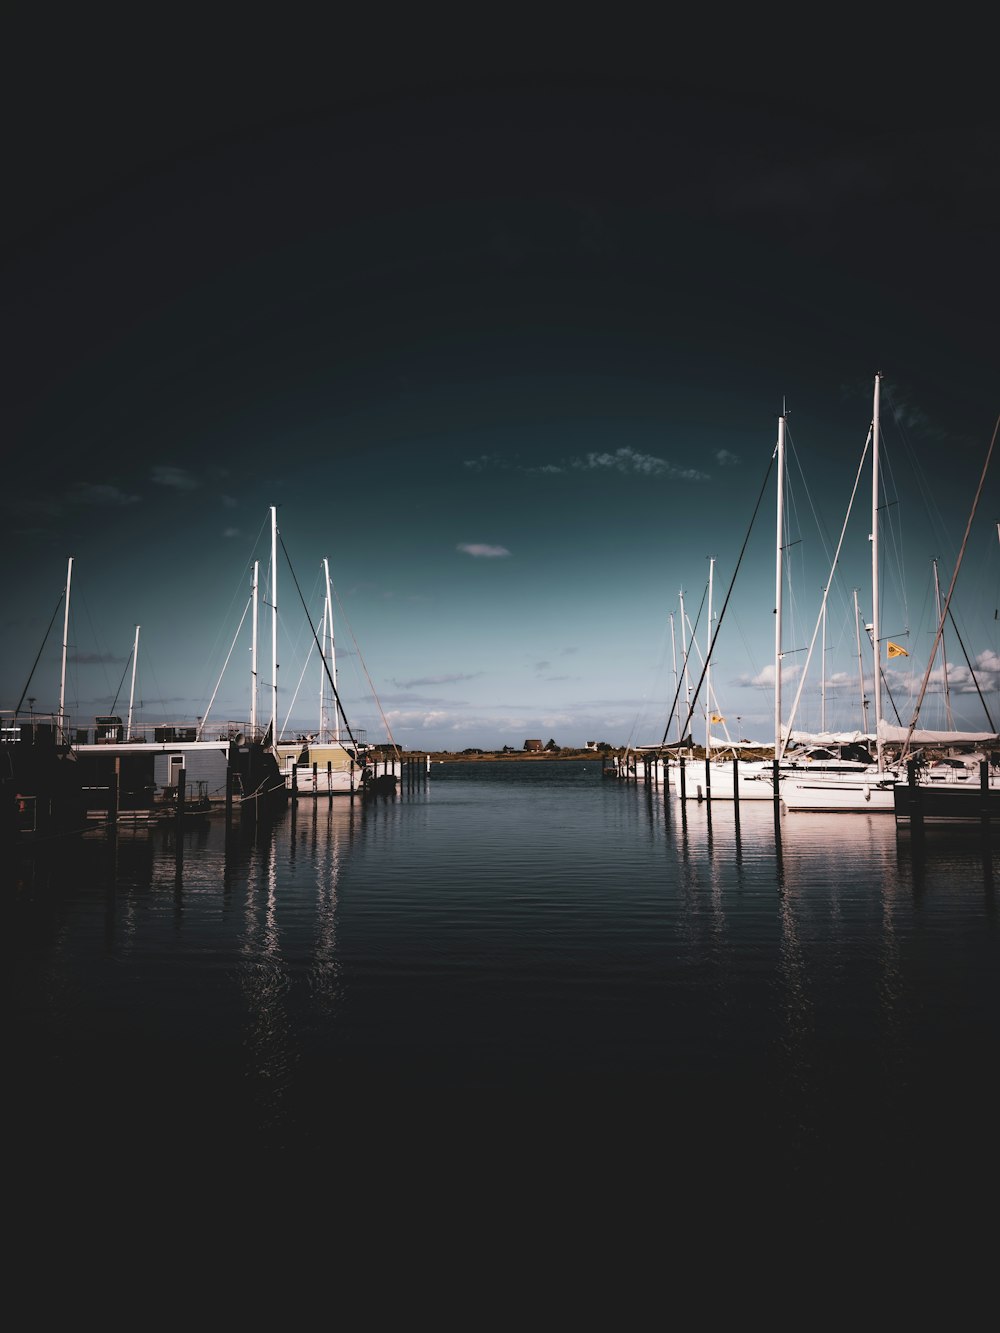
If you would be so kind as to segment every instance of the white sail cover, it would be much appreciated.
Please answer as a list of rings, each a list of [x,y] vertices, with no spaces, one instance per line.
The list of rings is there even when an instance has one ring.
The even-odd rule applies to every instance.
[[[996,745],[1000,739],[997,733],[984,732],[915,730],[910,734],[908,728],[890,724],[883,719],[879,722],[878,737],[883,743],[894,744],[904,744],[908,738],[911,744],[937,745]]]
[[[787,745],[802,746],[837,746],[853,744],[869,744],[875,741],[874,734],[857,731],[809,733],[796,731],[789,732],[782,727],[783,739]]]

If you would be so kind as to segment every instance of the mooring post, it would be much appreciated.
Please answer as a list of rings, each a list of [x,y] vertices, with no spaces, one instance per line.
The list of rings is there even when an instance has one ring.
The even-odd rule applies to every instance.
[[[739,772],[737,755],[734,753],[732,762],[733,772],[733,789],[734,815],[735,823],[738,828],[739,822]]]
[[[907,776],[907,801],[911,832],[920,834],[923,830],[923,815],[921,794],[917,778],[917,768],[915,760],[909,759],[906,764]]]
[[[680,792],[682,803],[686,798],[686,760],[682,755],[679,760],[680,784]]]
[[[705,799],[711,801],[711,782],[710,759],[710,752],[706,748],[705,765]]]
[[[233,806],[233,780],[232,757],[232,748],[230,744],[227,760],[225,784],[225,834],[227,841],[231,833]]]
[[[186,771],[184,767],[181,767],[178,772],[177,779],[177,799],[176,822],[178,837],[182,834],[186,789]]]
[[[987,760],[983,758],[980,762],[981,820],[981,824],[984,838],[989,839],[990,833],[989,775],[989,765]]]
[[[772,762],[773,800],[776,812],[780,803],[779,780],[779,761],[776,757]]]
[[[117,824],[120,790],[120,757],[116,757],[114,763],[114,774],[109,793],[108,822],[112,824]]]
[[[312,767],[313,795],[318,796],[318,762],[314,760]]]
[[[327,764],[328,798],[328,805],[332,807],[333,799],[332,772],[332,761],[328,759]]]
[[[293,803],[297,802],[298,796],[297,769],[297,764],[293,759],[292,768],[292,775],[291,798]]]

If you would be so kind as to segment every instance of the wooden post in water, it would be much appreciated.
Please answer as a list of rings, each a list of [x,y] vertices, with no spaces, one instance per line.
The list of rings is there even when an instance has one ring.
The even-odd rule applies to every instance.
[[[911,833],[921,834],[923,830],[923,815],[921,795],[917,779],[916,760],[909,759],[906,766],[907,770],[907,799]]]
[[[711,782],[710,759],[710,752],[706,747],[705,766],[705,799],[711,802]]]
[[[980,762],[981,819],[981,823],[984,839],[989,840],[990,836],[989,774],[989,761],[983,758]]]
[[[293,805],[298,802],[297,766],[293,759],[291,777],[292,775],[291,798]]]
[[[734,752],[732,763],[733,769],[733,786],[734,820],[738,829],[739,821],[739,781],[738,758]]]
[[[332,761],[328,759],[327,764],[328,796],[328,805],[332,807],[333,799],[332,772]]]
[[[682,803],[686,798],[686,759],[680,755],[679,762],[680,784],[680,792]]]
[[[318,796],[318,762],[314,760],[312,767],[313,791],[313,796]]]
[[[177,773],[177,797],[176,820],[177,835],[180,840],[183,830],[183,821],[186,792],[186,769],[182,766]]]
[[[773,799],[776,814],[780,803],[779,780],[779,760],[775,758],[772,765]]]
[[[225,836],[228,841],[231,834],[233,807],[233,788],[232,743],[230,743],[227,755],[227,760],[225,784]]]
[[[117,824],[120,795],[120,770],[121,760],[117,755],[114,762],[114,774],[109,793],[108,821],[112,824]]]

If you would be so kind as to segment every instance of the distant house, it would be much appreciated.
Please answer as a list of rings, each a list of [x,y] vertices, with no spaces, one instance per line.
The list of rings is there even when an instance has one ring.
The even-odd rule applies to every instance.
[[[592,751],[596,751],[598,747],[598,743],[595,741],[589,740],[591,741],[586,741],[585,746],[586,749]]]
[[[543,743],[541,739],[526,739],[523,748],[525,752],[541,752],[543,748]]]

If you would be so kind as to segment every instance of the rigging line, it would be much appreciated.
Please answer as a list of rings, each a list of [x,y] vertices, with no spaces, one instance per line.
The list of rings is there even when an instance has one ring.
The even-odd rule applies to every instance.
[[[396,758],[400,758],[400,751],[394,740],[387,720],[383,711],[361,651],[335,585],[331,583],[331,587],[340,612],[349,631],[360,662],[373,697],[384,725],[388,739],[396,753]]]
[[[30,672],[22,694],[15,710],[15,716],[19,713],[28,689],[31,685],[31,681],[45,647],[49,634],[57,616],[65,595],[65,587],[60,595],[51,619]]]
[[[118,699],[127,674],[129,665],[131,662],[134,650],[134,645],[128,656],[119,685],[109,710],[110,714],[114,714]]]
[[[659,649],[655,657],[655,665],[652,680],[643,693],[635,714],[624,748],[626,753],[634,748],[632,743],[638,731],[640,723],[645,720],[645,712],[651,692],[660,676],[665,665],[666,651],[667,625],[663,625]]]
[[[201,719],[196,738],[200,741],[218,690],[234,649],[247,614],[252,603],[252,596],[248,600],[235,634],[217,683],[205,712]]]
[[[682,729],[682,734],[686,731],[692,720],[695,704],[713,654],[722,623],[749,540],[750,535],[765,493],[777,452],[776,449],[771,457],[743,543],[730,584],[716,623],[715,631],[712,637],[702,670],[689,707],[688,716]]]
[[[645,710],[653,684],[645,689],[636,712],[624,747],[627,752],[633,748],[632,742],[637,733],[640,722],[644,718]],[[653,681],[657,680],[665,663],[666,651],[666,623],[663,627],[659,650],[656,655]]]
[[[298,682],[287,711],[284,723],[282,725],[279,732],[279,738],[283,736],[287,727],[306,673],[310,663],[314,644],[310,644],[308,652],[304,661]]]
[[[985,712],[991,731],[996,730],[986,702],[980,689],[978,681],[953,615],[949,606],[948,615],[961,648],[978,696]]]
[[[674,712],[678,702],[681,689],[685,682],[686,673],[691,654],[697,644],[693,630],[679,672],[675,695],[670,708],[667,713],[667,721],[662,739],[660,743],[661,747],[666,744],[671,721],[674,717]],[[700,621],[700,617],[707,595],[707,584],[706,584],[695,622],[695,628]],[[684,728],[681,732],[677,743],[684,744]],[[688,625],[690,627],[690,618],[686,617]],[[690,712],[688,719],[690,722]]]
[[[356,753],[351,758],[352,763],[361,763],[359,756],[360,752],[358,744],[352,732],[331,672],[314,627],[295,572],[282,536],[279,531],[278,538],[286,558],[287,563],[315,643],[319,651],[321,660],[334,697],[344,722],[345,727]]]
[[[901,759],[907,758],[911,740],[943,631],[945,618],[950,608],[951,600],[975,515],[984,485],[986,475],[1000,425],[1000,417],[998,417],[973,503],[938,627],[914,711],[902,749]]]
[[[872,436],[869,428],[859,465],[828,578],[825,586],[819,615],[816,622],[794,700],[785,729],[785,739],[781,742],[780,753],[775,756],[779,759],[784,758],[789,738],[791,734],[815,645],[835,572],[845,537],[853,505],[857,492]]]

